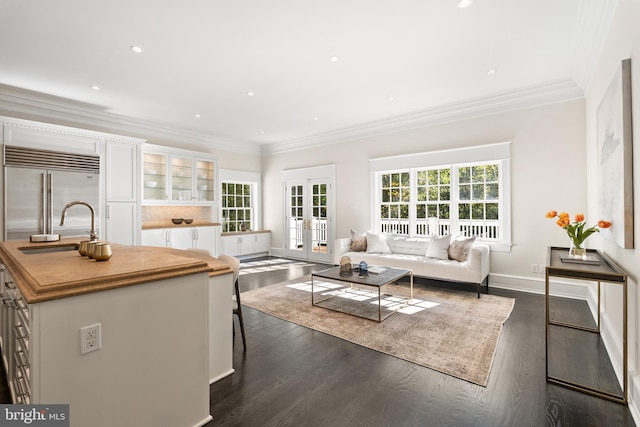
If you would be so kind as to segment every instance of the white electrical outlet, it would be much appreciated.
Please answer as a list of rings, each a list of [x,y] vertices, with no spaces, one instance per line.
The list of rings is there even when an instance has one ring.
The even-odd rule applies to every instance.
[[[546,264],[540,264],[539,267],[539,273],[544,274],[546,273]]]
[[[81,354],[84,354],[101,349],[101,324],[94,324],[96,325],[87,326],[80,329],[81,349]]]
[[[538,271],[538,265],[536,264],[531,264],[531,273],[537,273]]]

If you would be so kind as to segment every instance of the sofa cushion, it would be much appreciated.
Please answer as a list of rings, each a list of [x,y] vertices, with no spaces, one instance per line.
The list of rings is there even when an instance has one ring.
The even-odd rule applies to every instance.
[[[367,243],[366,234],[359,233],[351,229],[351,243],[350,250],[356,252],[362,252],[367,250]]]
[[[448,251],[450,243],[451,235],[445,235],[443,236],[431,236],[428,246],[427,245],[426,257],[439,259],[444,260],[448,260],[449,258]]]
[[[429,241],[429,237],[412,238],[401,236],[388,236],[387,243],[392,253],[397,254],[407,254],[425,256]]]
[[[463,262],[467,260],[468,253],[476,238],[474,237],[456,237],[451,243],[448,250],[448,255],[450,259],[458,261]]]
[[[387,236],[385,235],[368,232],[366,233],[367,243],[367,248],[366,253],[392,253],[388,246],[387,241]]]

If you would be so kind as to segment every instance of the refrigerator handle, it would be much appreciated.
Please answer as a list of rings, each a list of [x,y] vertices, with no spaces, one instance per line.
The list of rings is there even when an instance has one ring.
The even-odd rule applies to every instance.
[[[50,173],[46,172],[43,175],[43,205],[45,214],[44,217],[44,234],[50,234],[52,231],[52,223],[53,209],[51,196],[52,181],[52,177]]]

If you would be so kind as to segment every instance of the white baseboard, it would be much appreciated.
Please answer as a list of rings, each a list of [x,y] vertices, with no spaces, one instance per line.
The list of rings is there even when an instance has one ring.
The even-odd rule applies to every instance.
[[[638,398],[640,398],[640,376],[634,372],[630,372],[629,377],[629,392],[628,399],[629,401],[628,406],[634,421],[635,425],[640,425],[640,409],[638,406]]]
[[[535,278],[520,276],[501,274],[490,274],[489,279],[489,288],[497,288],[545,295],[545,285],[544,278]],[[566,279],[559,279],[555,277],[550,281],[550,295],[569,298],[589,301],[592,286],[585,286],[586,281],[574,281]]]

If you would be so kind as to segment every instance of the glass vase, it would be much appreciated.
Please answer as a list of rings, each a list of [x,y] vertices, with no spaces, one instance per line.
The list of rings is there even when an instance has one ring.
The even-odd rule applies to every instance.
[[[587,250],[581,245],[576,245],[572,239],[570,242],[569,255],[571,258],[576,259],[587,260]]]

